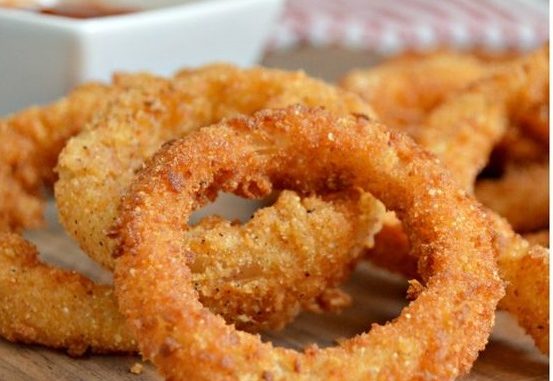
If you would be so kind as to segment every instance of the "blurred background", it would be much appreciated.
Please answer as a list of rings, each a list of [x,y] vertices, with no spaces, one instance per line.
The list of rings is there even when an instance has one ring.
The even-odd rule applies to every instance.
[[[450,1],[424,0],[287,0],[268,45],[264,61],[268,65],[289,68],[308,67],[312,75],[318,75],[330,80],[335,79],[350,68],[366,66],[385,57],[408,52],[422,52],[440,49],[475,50],[489,54],[501,54],[531,50],[548,41],[549,29],[549,2],[542,0],[456,0]]]
[[[42,104],[58,98],[80,83],[92,80],[109,81],[113,72],[144,70],[168,76],[184,66],[196,66],[215,61],[226,61],[245,66],[261,63],[268,66],[290,69],[303,69],[314,76],[333,81],[352,67],[366,67],[385,57],[408,52],[420,52],[444,49],[476,50],[490,55],[530,50],[548,41],[549,2],[541,0],[317,0],[0,0],[0,114],[5,114],[33,104]]]

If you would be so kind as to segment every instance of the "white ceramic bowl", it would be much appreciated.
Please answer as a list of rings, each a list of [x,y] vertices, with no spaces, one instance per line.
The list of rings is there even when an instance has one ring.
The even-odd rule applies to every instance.
[[[184,66],[195,66],[214,61],[227,61],[243,66],[251,65],[258,60],[282,4],[282,0],[117,0],[109,0],[110,5],[136,6],[144,11],[124,15],[82,20],[48,15],[22,10],[0,8],[0,116],[33,104],[41,104],[62,96],[79,83],[90,80],[109,80],[114,71],[135,71],[144,70],[160,74],[167,75]]]

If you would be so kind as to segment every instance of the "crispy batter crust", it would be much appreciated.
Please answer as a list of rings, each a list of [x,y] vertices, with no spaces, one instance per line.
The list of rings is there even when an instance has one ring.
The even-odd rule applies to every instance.
[[[30,108],[0,120],[0,200],[11,200],[3,204],[0,216],[0,228],[17,230],[28,227],[37,227],[42,221],[42,203],[39,197],[44,186],[54,180],[53,169],[57,161],[58,155],[68,138],[81,130],[94,113],[105,105],[111,89],[107,86],[91,83],[79,87],[67,97],[48,106]]]
[[[496,140],[505,130],[507,118],[515,120],[518,116],[516,105],[531,103],[540,98],[528,93],[528,89],[534,87],[539,89],[549,82],[548,71],[548,50],[544,48],[501,67],[490,76],[480,80],[436,108],[428,117],[428,122],[422,124],[415,134],[415,139],[425,148],[436,155],[466,189],[472,189],[476,176],[487,161]],[[520,236],[516,235],[508,224],[496,222],[503,220],[496,213],[488,212],[494,222],[492,226],[502,227],[495,233],[498,238],[495,242],[501,274],[507,284],[506,297],[509,301],[500,305],[514,314],[524,328],[532,335],[538,346],[544,353],[548,353],[549,341],[549,315],[542,312],[549,309],[549,288],[544,286],[549,284],[548,250],[541,247],[530,247]],[[379,263],[390,264],[393,271],[405,271],[407,277],[412,275],[412,253],[407,245],[401,244],[394,246],[388,255],[399,255],[399,258],[390,259]],[[383,243],[377,235],[375,247],[379,251],[367,250],[369,260],[373,256],[380,258],[389,233],[383,237]],[[522,266],[528,262],[533,264],[524,268],[533,270],[532,274],[522,270],[518,273],[513,270],[518,262]],[[520,297],[519,290],[530,289],[536,292],[535,296],[524,293],[525,297]],[[389,224],[383,228],[383,233],[394,227]],[[536,252],[542,253],[538,256],[532,255]],[[402,236],[399,230],[395,235]],[[536,326],[547,328],[536,329]]]
[[[221,219],[213,218],[202,222],[189,232],[193,251],[197,254],[195,282],[207,305],[244,329],[280,328],[297,314],[301,308],[317,311],[341,309],[349,299],[334,288],[349,272],[364,245],[372,245],[374,233],[379,230],[383,207],[370,195],[352,191],[339,195],[320,197],[306,195],[303,199],[289,192],[282,193],[274,206],[260,211],[245,226],[237,226]],[[52,168],[57,159],[57,154],[69,136],[82,129],[86,120],[92,121],[95,109],[110,111],[121,93],[140,94],[135,105],[147,104],[155,115],[161,113],[155,96],[173,88],[173,82],[145,74],[116,76],[113,86],[84,85],[66,98],[50,106],[24,111],[7,120],[1,131],[9,136],[14,145],[1,144],[0,150],[5,153],[6,163],[0,164],[0,173],[6,173],[5,191],[16,196],[13,203],[4,202],[1,206],[3,211],[17,206],[17,214],[1,213],[0,231],[14,229],[13,218],[9,222],[5,216],[20,217],[19,227],[30,226],[30,221],[21,218],[24,203],[35,202],[40,206],[37,190],[53,180]],[[77,321],[90,319],[90,311],[96,311],[95,301],[89,297],[74,301],[82,291],[64,287],[59,281],[67,278],[84,285],[83,289],[109,293],[109,287],[94,285],[84,277],[42,264],[35,262],[12,262],[10,267],[21,274],[32,273],[35,281],[29,276],[18,276],[18,287],[14,293],[6,296],[12,309],[3,315],[1,335],[13,340],[38,343],[55,347],[67,347],[71,353],[76,354],[90,348],[95,351],[125,351],[133,349],[126,342],[120,343],[110,332],[121,330],[116,312],[106,304],[105,316],[97,313],[90,323],[96,330],[83,323],[81,337],[77,325],[47,329],[59,315],[59,309],[49,305],[48,301],[59,300],[82,306],[71,315]],[[320,90],[315,101],[357,112],[371,113],[370,109],[359,99],[297,73],[276,72],[266,78],[267,73],[260,69],[251,72],[250,92],[270,80],[289,79],[284,90],[276,83],[265,101],[277,105],[282,102],[308,98],[310,94],[302,94],[304,84],[311,84],[310,90]],[[180,85],[186,87],[203,79],[209,83],[203,94],[207,97],[221,85],[236,79],[241,82],[245,74],[238,69],[226,66],[215,66],[198,70],[196,77],[181,72],[180,77],[189,79]],[[233,114],[234,101],[240,104],[244,99],[233,99],[230,92],[227,104],[205,105],[206,98],[195,98],[197,115],[196,124],[201,123],[204,111],[212,118],[228,113]],[[5,242],[6,249],[21,251],[30,258],[36,256],[34,248],[20,238],[11,235]],[[245,250],[241,265],[235,268],[236,262],[218,261],[206,254],[215,251],[225,253]],[[149,153],[174,133],[176,128],[160,135],[147,149]],[[30,305],[41,319],[33,323],[24,312]],[[46,285],[41,291],[42,301],[37,300],[36,282]],[[90,167],[83,177],[101,172],[99,168]],[[182,96],[192,102],[193,89],[189,88]],[[77,166],[82,165],[86,155],[73,157]],[[118,153],[112,153],[108,161],[117,165]],[[79,202],[84,214],[90,213],[92,208]],[[16,186],[21,184],[34,191],[27,194]],[[78,148],[88,153],[95,146],[87,147],[86,143]],[[5,290],[10,288],[11,278],[4,278]],[[106,139],[115,141],[123,135],[117,133]],[[121,169],[105,168],[109,176]],[[263,277],[263,271],[270,271],[275,278]],[[330,230],[322,230],[328,220],[332,225]],[[42,147],[44,151],[35,158],[33,153]],[[314,261],[317,254],[326,260]],[[261,107],[256,104],[239,107]],[[278,280],[280,287],[273,287]],[[172,186],[179,187],[178,180]],[[277,275],[273,269],[281,269]],[[139,155],[146,155],[138,149]],[[106,330],[104,335],[99,327]]]
[[[200,223],[183,233],[183,238],[186,242],[183,249],[191,256],[190,263],[194,288],[199,294],[204,305],[241,329],[256,331],[263,329],[279,329],[289,322],[303,309],[318,311],[340,308],[340,304],[325,303],[333,289],[349,274],[357,260],[362,249],[367,245],[372,245],[375,233],[380,230],[385,209],[382,204],[368,194],[352,191],[329,196],[324,200],[315,196],[301,199],[295,192],[283,191],[273,206],[258,210],[248,222],[241,226],[216,216],[204,218]]]
[[[296,316],[301,307],[315,311],[339,309],[350,300],[331,288],[348,275],[368,235],[370,240],[380,228],[384,209],[381,203],[368,194],[353,191],[331,196],[332,203],[313,196],[302,199],[292,192],[282,192],[273,207],[259,210],[244,226],[234,226],[228,221],[215,217],[205,219],[186,233],[187,249],[199,258],[193,262],[195,288],[202,294],[207,306],[238,326],[245,329],[279,328]],[[39,262],[36,248],[17,234],[0,232],[0,335],[11,341],[45,345],[50,347],[67,349],[71,355],[80,355],[88,350],[101,353],[137,351],[136,343],[125,327],[124,320],[118,310],[112,287],[107,285],[97,285],[81,274],[56,268]],[[232,253],[242,252],[239,262]],[[358,214],[366,217],[359,221]],[[215,256],[206,253],[220,253]]]
[[[459,189],[434,159],[414,145],[412,141],[364,118],[336,117],[322,110],[297,106],[282,110],[262,111],[249,118],[237,117],[203,129],[164,147],[140,173],[123,199],[119,233],[120,243],[115,275],[115,284],[121,307],[139,341],[142,353],[156,364],[168,380],[273,379],[399,379],[406,380],[426,378],[453,379],[469,370],[479,350],[483,349],[493,324],[495,305],[503,293],[496,266],[485,215],[475,201]],[[202,305],[193,286],[190,259],[183,250],[181,237],[190,213],[205,203],[216,189],[254,195],[273,185],[277,188],[325,192],[355,185],[371,191],[405,222],[413,246],[419,254],[426,289],[391,324],[373,326],[370,332],[342,342],[336,347],[323,350],[311,348],[301,353],[262,343],[258,337],[237,330]],[[183,186],[177,190],[170,185],[176,177]]]
[[[537,82],[548,87],[548,55],[544,48],[529,55],[498,68],[493,74],[472,84],[465,90],[437,107],[413,133],[417,142],[440,158],[445,167],[450,170],[465,189],[471,190],[476,177],[486,164],[493,148],[501,139],[506,132],[509,120],[516,118],[517,105],[529,97],[527,88],[535,86]]]
[[[523,238],[527,241],[532,245],[538,245],[544,247],[549,248],[549,229],[546,229],[535,232],[529,233],[523,235]]]
[[[214,65],[195,70],[183,71],[173,79],[161,79],[130,91],[120,97],[110,110],[88,130],[70,140],[60,156],[57,170],[60,178],[55,187],[61,222],[89,256],[108,268],[113,268],[112,254],[114,243],[106,233],[115,220],[120,196],[144,161],[168,140],[183,136],[196,128],[219,121],[223,117],[241,114],[250,114],[263,108],[279,107],[297,103],[325,107],[334,112],[358,113],[373,116],[372,109],[358,97],[311,78],[300,72],[289,72],[260,68],[243,70],[229,65]],[[132,120],[131,124],[124,119]]]
[[[539,349],[544,353],[549,354],[549,250],[539,245],[531,245],[520,236],[514,233],[508,223],[494,213],[490,213],[491,221],[495,229],[495,245],[499,253],[498,262],[501,276],[507,285],[505,297],[500,301],[499,307],[508,311],[515,316],[522,327],[531,335]]]
[[[143,85],[155,78],[147,74],[115,74],[111,85],[92,83],[83,84],[75,89],[66,97],[49,105],[32,107],[4,118],[0,120],[0,200],[11,200],[2,204],[2,212],[0,216],[0,229],[17,231],[26,228],[39,226],[42,221],[42,206],[41,196],[44,188],[52,185],[56,178],[54,171],[60,152],[70,137],[80,132],[95,115],[108,107],[111,100],[118,92],[123,91],[130,86]]]
[[[67,229],[78,241],[85,252],[105,266],[113,267],[112,253],[114,242],[108,233],[115,220],[120,196],[144,161],[166,141],[187,134],[191,131],[225,116],[241,113],[249,114],[264,107],[276,107],[299,102],[312,105],[321,105],[334,112],[355,113],[372,116],[372,110],[356,96],[310,78],[304,74],[258,68],[243,70],[227,65],[216,65],[179,73],[173,80],[157,79],[142,87],[137,86],[118,97],[107,112],[85,131],[70,141],[60,156],[58,168],[60,178],[55,187],[61,221]],[[280,328],[297,314],[301,306],[313,310],[333,306],[325,302],[325,289],[334,287],[349,271],[365,241],[380,228],[378,207],[370,206],[362,214],[363,204],[347,201],[330,206],[319,203],[314,214],[301,218],[294,213],[305,213],[307,206],[287,193],[287,199],[270,208],[259,216],[269,216],[263,224],[249,224],[242,229],[220,219],[213,219],[199,226],[195,237],[209,237],[209,241],[192,247],[197,265],[193,268],[203,302],[242,328],[253,330],[264,328]],[[239,249],[243,252],[241,262],[232,261],[231,265],[212,257],[212,252],[229,253]],[[257,274],[252,280],[244,278],[234,284],[231,278],[242,272]],[[333,228],[324,232],[320,231],[323,222],[332,220]],[[277,274],[273,272],[274,280],[263,272],[280,267],[284,270]],[[176,190],[182,185],[177,178],[170,180]],[[311,260],[317,251],[326,262]],[[352,195],[336,197],[344,200]],[[254,242],[252,236],[263,237]]]
[[[524,166],[508,167],[504,175],[498,179],[484,179],[477,182],[475,188],[475,196],[481,203],[505,218],[516,232],[523,233],[542,229],[549,226],[549,165],[544,163],[535,163]]]
[[[390,212],[385,215],[382,228],[375,238],[375,243],[373,247],[366,248],[364,257],[374,264],[387,270],[405,276],[407,279],[418,278],[418,258],[411,254],[411,246],[409,240],[402,227],[401,223],[397,218],[395,214]]]
[[[548,48],[544,47],[530,55],[499,64],[482,62],[472,55],[453,53],[441,53],[392,61],[371,69],[352,71],[341,82],[342,87],[357,93],[371,104],[384,122],[413,136],[417,142],[439,157],[446,167],[453,172],[460,184],[470,190],[476,176],[488,161],[491,149],[500,142],[507,130],[508,120],[512,120],[520,128],[530,133],[538,129],[537,138],[547,145],[549,133],[548,116],[549,61]]]
[[[244,226],[237,227],[226,221],[216,217],[205,219],[186,233],[190,252],[194,252],[199,259],[193,262],[195,287],[202,295],[210,309],[223,315],[229,321],[244,329],[279,328],[296,316],[301,307],[317,311],[339,309],[348,298],[328,299],[341,294],[331,288],[349,274],[368,231],[370,240],[380,228],[384,207],[370,195],[352,191],[332,196],[332,203],[313,197],[300,198],[292,192],[282,192],[273,207],[259,210]],[[112,287],[96,284],[84,276],[73,271],[62,270],[39,262],[36,248],[17,234],[0,232],[0,335],[11,341],[45,345],[50,347],[67,349],[71,355],[80,355],[88,350],[101,353],[137,351],[136,343],[125,327],[124,320],[118,310]],[[238,250],[243,253],[238,264],[234,255]],[[358,213],[366,218],[359,227]],[[217,257],[201,253],[220,253]],[[262,251],[266,254],[260,257],[254,256]]]
[[[451,52],[438,52],[423,56],[409,56],[387,61],[373,68],[353,70],[346,74],[340,82],[341,87],[356,93],[372,105],[383,123],[391,127],[407,132],[411,126],[417,125],[424,121],[428,113],[443,102],[454,93],[464,88],[468,84],[482,77],[489,72],[487,65],[471,55]]]
[[[521,93],[518,100],[514,104],[514,118],[526,132],[543,144],[549,146],[549,69],[549,48],[547,43],[539,52],[543,58],[541,62],[546,67],[541,71],[534,71],[530,81],[524,92]]]
[[[89,349],[95,352],[133,352],[137,350],[137,344],[126,327],[124,319],[119,312],[112,286],[95,284],[87,278],[75,272],[54,268],[41,263],[38,259],[37,249],[18,235],[11,233],[0,233],[0,335],[11,341],[45,345],[55,348],[66,348],[71,355],[80,355]]]
[[[114,85],[110,86],[91,83],[80,86],[67,97],[47,106],[30,108],[0,121],[0,263],[0,305],[0,334],[9,340],[41,344],[57,348],[65,348],[73,355],[79,355],[88,349],[97,352],[126,352],[136,350],[136,345],[123,326],[124,321],[118,311],[111,287],[96,285],[82,275],[48,266],[38,261],[36,248],[14,232],[35,226],[42,221],[42,190],[56,179],[53,170],[60,150],[69,137],[80,131],[96,112],[107,106],[112,96],[132,83],[148,75],[119,75],[114,78]]]

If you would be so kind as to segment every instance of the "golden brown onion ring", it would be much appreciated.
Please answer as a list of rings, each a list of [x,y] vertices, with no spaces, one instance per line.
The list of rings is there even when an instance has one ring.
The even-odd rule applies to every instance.
[[[525,166],[509,167],[500,179],[484,179],[477,181],[475,189],[475,196],[481,203],[505,218],[516,232],[523,233],[542,229],[549,226],[549,165],[545,163],[533,163]]]
[[[360,197],[359,192],[345,192],[331,196],[332,202],[324,201],[317,197],[300,198],[292,192],[282,192],[274,206],[257,211],[250,221],[239,227],[215,217],[205,219],[186,233],[191,252],[218,252],[216,257],[203,256],[203,261],[196,261],[194,280],[197,290],[204,295],[209,307],[240,327],[256,331],[263,328],[278,328],[294,318],[301,308],[319,311],[340,308],[339,300],[329,303],[328,297],[337,294],[332,288],[348,274],[367,236],[371,239],[381,226],[383,206],[367,193]],[[88,350],[100,353],[137,351],[136,343],[126,328],[110,286],[96,284],[81,274],[49,266],[38,261],[36,248],[17,234],[0,232],[0,335],[10,341],[37,344],[55,348],[66,348],[71,355],[79,355]],[[238,251],[243,254],[239,262],[233,254]],[[366,219],[359,223],[358,214],[364,215]],[[265,256],[259,258],[254,254],[265,251]]]
[[[73,271],[63,270],[39,263],[37,249],[17,234],[9,233],[0,233],[0,335],[10,341],[44,345],[55,348],[66,348],[71,355],[80,355],[89,349],[95,352],[133,352],[137,350],[136,343],[126,327],[123,317],[119,312],[112,286],[96,284],[80,274]]]
[[[471,55],[451,52],[437,52],[423,56],[410,56],[389,60],[372,68],[352,70],[341,79],[340,86],[359,95],[374,107],[375,111],[383,123],[390,127],[404,131],[409,131],[409,127],[417,125],[424,121],[427,114],[453,94],[489,72],[487,65]]]
[[[486,63],[471,55],[456,53],[437,53],[421,57],[393,60],[371,69],[354,71],[347,75],[341,82],[342,87],[357,93],[375,107],[376,112],[384,122],[413,136],[417,142],[440,157],[445,166],[452,171],[463,186],[470,190],[477,174],[487,163],[491,148],[499,143],[505,133],[509,118],[515,124],[525,125],[520,119],[529,118],[543,119],[542,114],[548,114],[541,109],[548,107],[549,68],[548,49],[544,47],[529,55],[497,64]],[[547,130],[541,134],[543,141],[548,141],[548,121],[540,124],[547,126]]]
[[[539,349],[545,354],[549,354],[549,250],[539,245],[531,245],[520,236],[513,232],[509,224],[494,213],[489,213],[496,234],[495,247],[499,253],[498,262],[501,277],[507,283],[506,296],[499,302],[499,307],[512,313],[517,319],[520,325],[531,335]]]
[[[486,217],[476,201],[459,189],[437,162],[408,139],[364,118],[338,117],[322,110],[297,106],[282,110],[262,111],[249,118],[237,117],[203,129],[164,147],[139,174],[123,199],[119,224],[120,256],[116,263],[115,283],[121,309],[137,336],[142,353],[156,364],[165,377],[172,380],[257,379],[418,379],[422,378],[452,379],[469,370],[479,350],[484,347],[493,324],[495,306],[503,293],[496,266]],[[371,332],[340,342],[339,346],[323,350],[312,348],[302,353],[262,343],[259,337],[238,331],[202,305],[194,288],[190,267],[193,261],[186,251],[187,240],[181,237],[190,213],[207,202],[218,190],[231,191],[241,195],[262,196],[274,187],[327,193],[355,185],[373,193],[399,215],[420,258],[422,275],[426,282],[424,290],[393,322],[383,326],[373,325]]]
[[[325,293],[329,292],[347,277],[365,247],[371,247],[375,234],[380,230],[385,209],[382,204],[369,194],[352,191],[329,195],[324,200],[315,196],[300,198],[295,192],[283,191],[274,205],[258,210],[248,222],[241,226],[219,217],[208,217],[182,234],[187,243],[185,250],[192,256],[191,265],[194,288],[199,294],[204,305],[241,329],[256,331],[263,329],[279,329],[292,320],[303,309],[318,311],[331,309],[334,305],[325,303]]]
[[[104,116],[87,130],[70,140],[60,156],[57,170],[60,178],[55,187],[61,222],[89,256],[109,269],[113,267],[112,254],[114,243],[106,233],[115,220],[120,196],[144,161],[149,157],[167,140],[183,136],[193,130],[205,125],[219,121],[223,117],[239,114],[250,114],[263,108],[279,107],[297,103],[315,106],[323,106],[333,112],[373,115],[371,108],[357,96],[311,78],[300,72],[288,72],[263,68],[241,69],[228,65],[214,65],[195,70],[183,71],[174,79],[160,79],[141,88],[134,89],[118,99]],[[133,123],[119,122],[128,117]]]
[[[243,227],[231,226],[228,222],[212,218],[201,223],[189,232],[199,237],[206,232],[211,238],[198,240],[198,247],[226,253],[241,249],[251,251],[250,261],[234,269],[228,256],[222,255],[216,264],[219,271],[213,271],[211,258],[198,262],[198,287],[207,297],[215,311],[225,314],[229,320],[246,329],[279,328],[294,317],[301,308],[320,311],[338,308],[348,298],[337,298],[333,287],[347,275],[360,250],[363,241],[372,239],[372,235],[380,228],[380,219],[383,209],[370,195],[346,194],[325,197],[326,202],[316,197],[299,198],[286,191],[280,196],[275,206],[260,212]],[[149,75],[118,75],[113,87],[101,86],[102,91],[97,91],[95,85],[85,86],[53,106],[18,113],[9,126],[27,126],[36,122],[42,129],[54,123],[41,124],[35,121],[45,118],[64,125],[65,136],[82,128],[86,114],[92,119],[92,104],[103,105],[108,111],[116,94],[132,89],[133,94],[146,95],[141,100],[148,101],[157,90],[172,86],[169,82]],[[33,326],[22,311],[33,302],[33,287],[25,283],[31,277],[19,277],[19,290],[11,301],[20,300],[20,308],[14,308],[12,313],[4,315],[2,334],[8,338],[57,347],[67,346],[73,354],[90,347],[94,351],[126,351],[129,347],[114,340],[110,341],[99,332],[84,329],[79,342],[77,329],[58,330],[54,329],[48,335],[41,319]],[[43,301],[49,301],[53,298],[74,297],[75,293],[58,282],[66,272],[44,265],[33,264],[34,273],[43,284],[50,285],[42,297]],[[324,90],[317,99],[326,99],[332,108],[332,101],[340,96],[339,92],[326,85],[312,80],[314,88]],[[343,106],[349,102],[353,110],[371,112],[364,104],[353,96],[344,95],[337,103]],[[293,99],[297,94],[295,81],[291,81],[286,91],[277,94],[272,100],[276,105],[284,99]],[[44,302],[36,304],[36,313],[46,318],[57,316],[59,310]],[[240,70],[228,67],[213,67],[200,70],[202,75],[219,76],[227,69],[231,74]],[[45,172],[51,175],[51,164],[38,168],[38,162],[29,161],[24,168],[29,173]],[[89,306],[80,310],[86,315],[73,315],[76,320],[87,318],[87,312],[94,309],[94,303],[86,298],[78,302]],[[120,329],[113,318],[95,324],[108,326],[107,333]],[[17,328],[25,325],[40,333],[24,336]],[[21,262],[14,262],[13,267],[24,273],[30,272],[30,267]],[[35,174],[36,184],[46,185],[51,177]],[[97,287],[83,277],[72,273],[71,277],[87,284],[90,289]],[[283,77],[295,79],[302,83],[303,74],[282,74]],[[332,230],[321,230],[322,222],[333,221]],[[49,155],[53,156],[57,150],[45,143]],[[57,283],[59,288],[58,294],[50,292]],[[10,172],[6,178],[17,180],[17,176]],[[274,236],[267,236],[267,225],[271,228]],[[11,205],[4,202],[0,207],[3,211]],[[78,117],[79,106],[84,107],[83,115]],[[318,261],[313,263],[314,253],[319,253]],[[263,271],[271,274],[272,278],[261,276]],[[41,143],[36,143],[31,149],[38,150]],[[29,199],[38,201],[37,195],[30,195]],[[111,316],[112,310],[108,309],[105,316]],[[61,130],[57,142],[62,143]],[[226,296],[230,293],[234,295],[234,299]],[[278,254],[276,244],[282,249]],[[7,223],[2,229],[10,229]],[[97,286],[103,291],[106,286]],[[273,251],[266,250],[268,245]]]
[[[83,126],[97,110],[102,108],[109,98],[111,88],[104,85],[91,83],[78,87],[67,97],[48,106],[31,108],[0,120],[0,200],[11,200],[3,205],[0,220],[0,228],[19,230],[18,229],[38,226],[42,220],[42,203],[38,197],[46,184],[53,182],[54,178],[53,169],[57,161],[58,155],[68,138],[81,130]]]
[[[422,124],[414,139],[430,152],[434,153],[451,172],[459,183],[471,190],[476,176],[487,160],[497,138],[501,136],[507,125],[501,119],[513,118],[514,105],[526,97],[528,86],[536,86],[540,88],[543,83],[548,83],[548,49],[542,49],[510,63],[495,71],[493,75],[481,80],[455,97],[448,100],[434,110],[428,118],[429,122]],[[521,324],[533,337],[542,352],[549,353],[549,315],[542,312],[549,310],[549,298],[548,287],[543,286],[549,284],[549,251],[541,247],[530,246],[493,212],[489,211],[494,226],[499,227],[495,241],[501,275],[507,284],[506,301],[499,306],[514,314]],[[394,266],[392,270],[407,269],[407,276],[411,276],[412,260],[410,249],[404,245],[398,245],[389,255],[399,255],[404,261],[404,266]],[[526,271],[514,272],[517,263],[530,262],[533,276]],[[527,295],[529,300],[520,296],[519,290],[530,290],[537,292],[534,296]],[[387,261],[393,263],[402,263],[400,258]],[[382,248],[377,235],[375,247]],[[374,253],[368,249],[367,254],[369,260]],[[397,248],[404,248],[403,253]],[[382,256],[381,252],[373,255]],[[385,232],[390,227],[384,227]],[[519,274],[527,275],[522,278]]]
[[[57,348],[67,348],[70,354],[79,355],[89,348],[96,352],[125,352],[136,349],[136,345],[123,327],[123,320],[117,309],[112,288],[95,284],[80,274],[55,268],[38,262],[36,248],[14,232],[35,226],[42,221],[42,190],[53,182],[55,177],[53,170],[60,150],[70,136],[81,130],[86,122],[93,117],[94,113],[106,107],[113,95],[134,82],[140,81],[148,75],[117,75],[112,86],[91,83],[80,86],[64,99],[47,106],[30,108],[0,121],[0,263],[0,300],[0,334],[9,340],[41,344]]]

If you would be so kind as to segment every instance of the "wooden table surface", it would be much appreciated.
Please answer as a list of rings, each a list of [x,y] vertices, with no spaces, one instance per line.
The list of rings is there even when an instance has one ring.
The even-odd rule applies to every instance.
[[[281,345],[296,348],[315,342],[322,347],[332,345],[336,339],[350,337],[365,330],[374,322],[382,323],[398,315],[405,302],[406,281],[363,263],[356,271],[344,288],[354,296],[354,305],[339,315],[327,314],[323,315],[303,314],[283,331],[264,334],[265,338]],[[153,367],[145,363],[142,374],[136,375],[129,372],[130,367],[141,359],[135,356],[88,356],[77,359],[71,358],[63,353],[43,348],[12,344],[0,339],[0,381],[77,381],[124,380],[143,381],[160,380]],[[498,312],[496,326],[490,342],[477,360],[471,373],[463,378],[464,381],[504,380],[510,381],[548,380],[549,360],[536,350],[530,338],[524,334],[513,319],[505,313]],[[373,61],[365,54],[334,49],[303,49],[298,51],[275,54],[265,57],[264,64],[292,69],[303,68],[314,75],[331,80],[338,78],[345,70],[355,66],[364,66]],[[49,203],[47,211],[48,228],[29,233],[28,237],[40,248],[43,258],[51,263],[79,270],[99,281],[109,282],[111,277],[86,257],[66,235],[57,223],[53,203]]]

